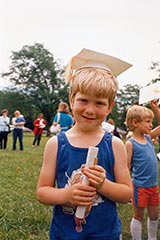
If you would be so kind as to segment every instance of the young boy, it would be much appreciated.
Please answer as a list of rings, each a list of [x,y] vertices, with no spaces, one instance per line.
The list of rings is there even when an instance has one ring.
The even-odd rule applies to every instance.
[[[46,145],[44,153],[44,159],[37,187],[37,198],[42,204],[54,205],[52,222],[50,228],[50,240],[119,240],[121,233],[121,224],[116,209],[116,202],[123,203],[127,203],[132,198],[132,186],[129,171],[127,165],[127,156],[124,144],[120,139],[106,132],[102,129],[101,125],[107,115],[111,112],[118,87],[116,79],[113,74],[115,71],[117,75],[121,72],[127,69],[130,65],[117,59],[111,59],[107,56],[90,50],[84,49],[75,57],[71,61],[69,72],[70,86],[69,99],[75,122],[74,126],[66,132],[59,133],[58,135],[51,138]],[[87,153],[90,146],[98,147],[98,164],[87,168],[85,166]],[[77,219],[75,213],[77,206],[83,206],[87,208],[86,216],[81,219]],[[112,60],[117,61],[121,66],[117,74],[117,66],[111,70],[105,64],[111,62]],[[82,180],[85,175],[88,179],[89,185],[82,184]]]
[[[134,105],[128,109],[126,117],[126,124],[130,131],[132,131],[132,135],[126,143],[126,147],[128,155],[128,162],[129,168],[132,173],[132,180],[134,188],[133,207],[133,216],[130,227],[131,231],[132,239],[137,240],[142,240],[142,222],[145,208],[147,208],[148,214],[147,226],[148,230],[148,239],[152,240],[156,240],[158,224],[158,206],[159,202],[158,179],[158,174],[157,159],[151,139],[159,135],[160,135],[160,126],[152,130],[152,123],[154,116],[153,112],[149,108],[142,106]],[[157,101],[153,101],[150,105],[158,116],[160,109],[158,109]]]

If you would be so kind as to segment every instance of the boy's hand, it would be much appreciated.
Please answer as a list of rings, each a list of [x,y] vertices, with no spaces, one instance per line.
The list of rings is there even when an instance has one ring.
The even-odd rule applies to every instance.
[[[91,204],[95,197],[96,193],[96,191],[95,187],[91,186],[87,186],[87,185],[80,183],[78,183],[66,188],[67,202],[68,202],[73,205],[80,206],[86,206],[91,205]]]
[[[156,99],[157,100],[152,100],[149,104],[152,109],[154,110],[158,108],[158,100]]]
[[[91,166],[92,167],[82,169],[83,174],[87,176],[89,181],[90,185],[96,188],[97,191],[100,187],[101,187],[105,180],[106,176],[106,172],[103,167],[102,167],[98,165],[95,165]]]

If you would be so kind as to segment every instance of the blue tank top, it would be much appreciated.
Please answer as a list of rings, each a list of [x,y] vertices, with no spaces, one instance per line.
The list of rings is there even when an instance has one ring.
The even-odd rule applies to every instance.
[[[152,143],[150,137],[146,135],[145,137],[147,141],[147,143],[145,144],[141,144],[134,140],[135,139],[130,138],[129,141],[132,143],[133,151],[131,162],[132,180],[135,186],[140,187],[152,187],[157,185],[158,183],[158,172],[157,159],[156,157],[154,148]]]
[[[61,132],[67,131],[74,123],[74,122],[71,115],[67,113],[61,112],[60,113],[60,119],[59,123],[61,127]],[[57,122],[58,114],[56,114],[53,121],[56,122]]]
[[[103,195],[97,194],[97,196],[86,219],[86,224],[82,224],[83,229],[80,233],[76,231],[75,215],[75,208],[71,206],[67,205],[63,206],[59,205],[55,205],[53,208],[53,216],[50,229],[50,239],[53,240],[112,240],[118,240],[121,232],[121,225],[120,220],[117,213],[116,206],[115,202],[108,199]],[[57,165],[56,177],[58,188],[63,188],[68,185],[76,183],[81,175],[81,171],[80,170],[83,163],[85,165],[88,148],[80,148],[72,146],[68,141],[64,132],[57,134],[58,140]],[[99,148],[98,155],[98,164],[102,166],[106,171],[106,177],[110,180],[115,182],[113,170],[114,162],[114,157],[112,147],[112,134],[106,132],[100,142],[97,146]]]

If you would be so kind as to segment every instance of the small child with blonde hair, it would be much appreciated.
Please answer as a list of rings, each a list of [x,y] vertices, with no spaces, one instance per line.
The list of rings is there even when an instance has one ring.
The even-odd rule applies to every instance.
[[[101,124],[112,109],[118,87],[118,83],[114,74],[117,74],[117,69],[124,70],[128,64],[124,64],[122,68],[115,67],[112,71],[106,66],[106,62],[112,66],[110,58],[106,55],[89,50],[84,49],[73,59],[69,73],[70,85],[69,94],[70,105],[75,119],[75,125],[66,132],[61,132],[48,140],[44,153],[44,158],[37,188],[37,199],[44,204],[54,205],[54,209],[52,221],[50,228],[50,240],[67,240],[71,239],[78,240],[120,240],[121,234],[121,225],[116,208],[116,202],[127,203],[132,198],[132,186],[129,171],[127,165],[127,156],[124,144],[121,140],[110,133],[103,130]],[[91,146],[98,148],[98,163],[88,168],[85,166],[88,150]],[[77,207],[82,207],[88,209],[83,218],[77,217],[76,212]],[[88,178],[89,185],[83,184],[84,176]],[[122,62],[114,59],[114,61]]]
[[[134,105],[128,109],[126,117],[126,124],[129,130],[132,131],[132,136],[128,139],[126,143],[126,147],[128,155],[128,166],[132,173],[132,179],[134,190],[134,195],[132,200],[133,208],[133,216],[130,227],[131,231],[132,239],[137,240],[142,240],[142,222],[144,214],[145,208],[147,208],[148,214],[147,226],[148,232],[148,239],[153,240],[157,240],[158,216],[159,195],[158,184],[158,172],[157,159],[153,145],[151,139],[159,135],[160,135],[160,125],[154,129],[151,128],[153,127],[152,122],[154,117],[154,113],[150,109],[146,107],[137,105]],[[156,101],[152,101],[150,104],[155,112],[159,113],[158,105],[157,105]],[[156,115],[159,117],[159,114]]]

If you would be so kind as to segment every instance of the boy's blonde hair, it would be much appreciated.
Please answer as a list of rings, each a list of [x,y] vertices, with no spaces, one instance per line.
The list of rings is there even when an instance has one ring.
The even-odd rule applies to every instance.
[[[134,129],[133,123],[133,119],[135,119],[139,122],[143,121],[144,119],[149,118],[153,119],[154,118],[154,114],[153,113],[149,108],[142,106],[136,105],[134,105],[128,109],[126,116],[126,125],[130,131],[133,131]]]
[[[97,97],[107,98],[109,102],[109,106],[114,102],[118,88],[118,84],[117,79],[113,76],[111,72],[103,69],[90,67],[87,67],[79,69],[75,72],[73,79],[70,83],[70,97],[73,98],[76,94],[78,92],[85,94],[93,95]]]

